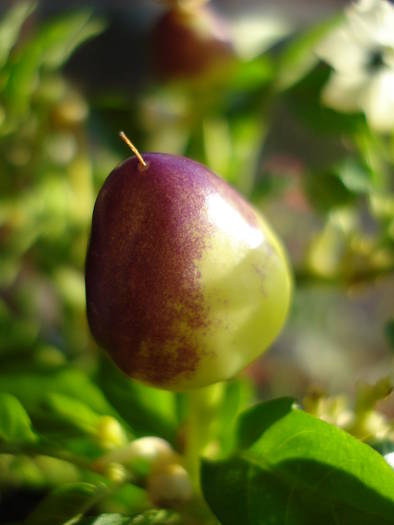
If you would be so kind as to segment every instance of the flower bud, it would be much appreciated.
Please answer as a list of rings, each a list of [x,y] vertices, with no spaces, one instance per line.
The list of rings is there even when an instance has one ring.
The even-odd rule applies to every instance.
[[[187,501],[191,498],[193,492],[191,480],[186,470],[180,464],[168,464],[159,469],[155,469],[148,481],[148,493],[153,503],[158,506],[167,507],[174,507]]]
[[[110,464],[120,464],[133,475],[138,478],[145,478],[154,470],[160,469],[164,465],[171,463],[175,463],[179,461],[178,456],[171,447],[168,442],[163,439],[152,436],[147,436],[133,441],[125,446],[112,451],[96,461],[95,466],[98,471],[105,472]]]
[[[125,432],[120,423],[116,419],[111,416],[102,416],[99,420],[96,430],[97,440],[100,446],[104,449],[112,449],[121,446],[125,444],[127,440]]]

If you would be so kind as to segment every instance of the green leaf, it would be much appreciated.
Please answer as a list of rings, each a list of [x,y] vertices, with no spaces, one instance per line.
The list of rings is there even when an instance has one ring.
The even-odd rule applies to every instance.
[[[58,393],[51,393],[46,397],[45,404],[50,413],[82,431],[90,433],[94,431],[98,424],[101,416],[95,412],[88,406],[80,401]]]
[[[97,486],[87,483],[80,482],[69,484],[58,487],[51,492],[33,511],[24,522],[24,525],[63,525],[69,520],[76,517],[87,510],[95,501],[97,497],[98,491]]]
[[[242,413],[238,420],[238,429],[237,433],[238,443],[238,448],[242,450],[247,448],[257,441],[266,430],[279,420],[287,415],[295,404],[295,400],[289,397],[286,397],[266,403],[262,403],[254,406],[250,409]]]
[[[9,369],[6,375],[0,375],[0,392],[10,392],[21,400],[28,412],[34,411],[43,406],[45,401],[50,393],[62,394],[79,401],[85,404],[93,410],[102,415],[116,415],[116,412],[108,402],[103,394],[97,386],[91,381],[89,377],[80,370],[63,367],[53,370],[54,369],[43,370],[36,368],[28,362],[25,369],[23,363],[18,363],[18,369],[14,370]]]
[[[35,441],[36,437],[33,431],[30,419],[24,408],[18,399],[15,397],[6,393],[0,393],[0,440],[10,443],[31,442]]]
[[[34,10],[35,4],[31,2],[22,2],[17,4],[5,14],[0,23],[0,68],[5,64],[10,52],[17,41],[20,30],[25,21]]]
[[[43,369],[32,366],[32,362],[26,359],[26,363],[16,362],[17,366],[15,370],[8,368],[7,373],[0,376],[0,392],[7,392],[13,394],[20,400],[32,419],[37,430],[48,438],[55,438],[61,441],[74,435],[77,428],[76,413],[73,424],[70,420],[71,406],[63,407],[63,415],[57,413],[53,406],[48,411],[48,400],[52,394],[64,396],[77,403],[85,405],[86,409],[103,416],[110,416],[124,425],[118,413],[108,401],[100,390],[88,376],[80,370],[63,367]],[[87,410],[81,415],[82,419],[87,416]],[[77,433],[80,434],[81,426]],[[88,425],[84,431],[88,431]],[[68,414],[66,418],[65,410]]]
[[[388,525],[394,523],[394,471],[377,452],[340,429],[295,408],[292,400],[285,398],[260,404],[247,411],[240,417],[238,435],[239,450],[232,458],[222,461],[204,461],[202,467],[202,487],[206,500],[223,525],[237,524],[252,525],[304,525],[327,524]]]

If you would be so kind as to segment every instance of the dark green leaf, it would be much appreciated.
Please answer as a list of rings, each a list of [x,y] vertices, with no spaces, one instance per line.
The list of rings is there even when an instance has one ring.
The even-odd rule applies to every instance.
[[[238,449],[245,449],[251,446],[254,442],[258,440],[263,433],[272,425],[292,411],[295,401],[295,400],[289,397],[287,398],[283,398],[266,403],[259,404],[241,414],[238,421]]]
[[[386,323],[385,328],[385,332],[386,338],[389,344],[391,349],[394,351],[394,319],[392,319]]]
[[[97,487],[88,483],[79,482],[58,487],[45,498],[25,520],[24,525],[63,525],[69,520],[76,517],[81,513],[85,512],[96,500],[98,493]]]
[[[373,190],[373,179],[371,171],[364,164],[353,158],[347,157],[340,162],[324,170],[317,170],[308,174],[305,180],[305,188],[312,204],[317,208],[325,212],[337,207],[345,205],[354,202],[357,197],[363,194],[367,194]]]
[[[35,441],[36,437],[33,431],[30,419],[28,415],[19,400],[13,396],[6,393],[0,393],[0,440],[9,443],[31,442]]]
[[[323,105],[320,99],[322,90],[329,78],[330,70],[328,66],[323,65],[319,65],[313,69],[301,80],[285,93],[286,99],[294,112],[302,122],[306,124],[319,135],[333,135],[338,138],[341,135],[352,135],[358,132],[366,126],[365,116],[360,113],[347,114],[338,112]]]
[[[239,451],[229,460],[218,462],[204,462],[202,468],[202,484],[205,497],[222,524],[297,525],[334,524],[359,525],[394,524],[394,472],[380,455],[370,447],[362,443],[343,431],[293,407],[291,399],[280,399],[257,405],[242,415],[239,421]]]
[[[316,171],[309,173],[305,179],[305,190],[312,205],[317,209],[323,212],[327,212],[334,208],[347,205],[354,200],[354,195],[350,192],[341,179],[336,176],[335,172],[328,170]]]
[[[28,319],[22,319],[11,312],[6,303],[0,300],[0,355],[2,356],[12,354],[13,352],[27,349],[31,349],[37,337],[39,329],[38,323],[35,323]]]

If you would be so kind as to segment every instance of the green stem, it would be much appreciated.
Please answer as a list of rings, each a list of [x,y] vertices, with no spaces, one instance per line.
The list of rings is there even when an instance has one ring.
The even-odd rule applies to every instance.
[[[185,452],[186,466],[192,479],[196,491],[200,492],[200,459],[206,449],[208,444],[212,441],[215,430],[214,426],[216,419],[216,413],[219,406],[222,395],[223,387],[223,383],[218,383],[209,386],[187,392],[188,408],[188,415],[186,423],[186,448]]]

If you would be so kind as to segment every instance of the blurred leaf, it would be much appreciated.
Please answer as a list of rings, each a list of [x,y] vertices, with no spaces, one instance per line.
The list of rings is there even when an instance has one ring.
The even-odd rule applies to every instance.
[[[241,61],[237,63],[232,71],[228,81],[230,96],[234,96],[234,93],[244,94],[246,92],[252,92],[256,90],[259,90],[271,80],[275,71],[272,61],[268,56],[262,56],[257,59],[246,61]]]
[[[309,202],[317,209],[326,213],[334,208],[341,207],[350,203],[355,199],[353,194],[344,183],[343,179],[337,173],[336,168],[333,168],[322,171],[315,171],[308,173],[304,181],[306,193],[309,198]]]
[[[110,513],[112,514],[101,514],[100,516],[88,518],[83,518],[77,521],[75,525],[130,525],[132,518],[118,514]]]
[[[76,523],[76,525],[183,525],[184,523],[178,514],[171,510],[149,510],[141,514],[136,515],[132,517],[123,516],[120,514],[103,514],[97,517],[88,518],[84,518]]]
[[[28,442],[32,442],[36,440],[36,436],[33,431],[30,419],[24,408],[17,398],[6,393],[0,393],[0,440],[11,443]]]
[[[372,384],[364,383],[359,383],[357,386],[357,393],[356,397],[355,410],[362,412],[373,409],[377,402],[385,398],[390,395],[393,390],[393,386],[390,377],[383,377],[378,381]]]
[[[82,372],[76,369],[62,367],[57,369],[52,368],[47,369],[33,368],[31,362],[27,361],[25,370],[20,362],[14,371],[9,368],[6,374],[0,375],[0,392],[8,392],[14,395],[21,401],[33,420],[36,427],[42,432],[52,432],[58,430],[56,425],[57,419],[45,408],[49,394],[55,394],[65,396],[85,405],[95,412],[103,416],[110,415],[118,419],[119,415],[108,402],[98,387]]]
[[[342,523],[359,525],[394,524],[394,472],[380,455],[371,448],[343,431],[293,407],[293,400],[284,398],[259,404],[242,414],[239,420],[239,452],[228,460],[216,462],[204,461],[202,468],[202,484],[205,497],[223,525],[234,524],[271,524],[314,525],[318,523]]]
[[[16,351],[21,351],[32,348],[37,338],[39,329],[38,325],[31,320],[14,315],[3,301],[0,300],[0,356],[11,354]]]
[[[334,173],[342,182],[348,190],[355,194],[362,194],[369,193],[373,188],[373,178],[371,170],[368,167],[352,158],[346,158],[339,164],[337,166]]]
[[[73,426],[85,432],[91,433],[94,432],[97,427],[100,420],[100,415],[93,411],[91,408],[80,401],[58,393],[49,393],[44,401],[46,409],[55,417],[59,418]]]
[[[24,522],[24,525],[63,525],[72,518],[76,518],[79,514],[85,512],[94,502],[97,496],[98,491],[97,487],[91,484],[79,482],[60,486],[53,490],[34,510],[27,518]]]
[[[328,33],[335,28],[342,19],[342,15],[322,21],[324,22],[314,26],[295,38],[290,44],[286,46],[280,57],[276,82],[279,89],[287,89],[299,81],[317,64],[319,60],[313,49],[321,39]]]
[[[107,359],[103,357],[97,380],[106,396],[131,428],[137,437],[147,435],[157,435],[173,443],[175,436],[176,425],[175,408],[175,394],[171,392],[146,386],[129,378],[121,372]]]
[[[59,19],[52,21],[41,29],[37,39],[43,53],[41,57],[41,64],[51,69],[58,69],[65,63],[77,47],[78,47],[84,42],[102,32],[105,27],[103,20],[92,18],[92,14],[90,10],[86,10],[68,15],[63,15]]]
[[[386,338],[389,344],[391,349],[394,351],[394,318],[393,318],[386,323],[385,328],[385,332]]]
[[[185,523],[182,519],[179,514],[174,511],[161,509],[159,510],[154,509],[144,512],[144,513],[134,517],[130,522],[130,525],[182,525]]]
[[[366,126],[365,116],[360,113],[345,114],[337,112],[323,105],[320,99],[320,94],[330,75],[330,69],[325,65],[321,64],[313,68],[309,73],[290,88],[284,95],[291,108],[303,123],[307,125],[320,136],[329,135],[333,135],[337,137],[341,135],[352,135],[357,133]]]
[[[129,483],[125,483],[101,501],[99,507],[102,512],[111,513],[118,513],[124,516],[132,516],[139,514],[152,507],[152,503],[146,490],[141,487]]]
[[[315,208],[323,212],[327,212],[334,208],[342,207],[354,202],[356,198],[373,190],[373,179],[371,171],[363,164],[354,158],[346,157],[341,161],[327,168],[308,173],[305,179],[305,189],[310,202]]]
[[[35,7],[35,3],[31,2],[19,2],[4,15],[0,23],[0,68],[3,66],[7,59],[10,52],[17,41],[20,30],[25,21],[33,11]]]
[[[290,33],[291,29],[289,20],[284,17],[276,16],[271,16],[265,11],[259,12],[252,8],[247,8],[240,16],[235,18],[232,27],[232,41],[238,55],[242,57],[245,61],[262,54],[268,49],[272,47],[278,42],[283,39]]]
[[[104,25],[100,20],[92,19],[90,11],[85,11],[63,16],[46,24],[39,29],[37,34],[20,47],[8,70],[8,79],[4,91],[5,102],[10,110],[18,115],[23,115],[27,108],[30,98],[35,88],[41,66],[54,71],[63,65],[77,47],[84,41],[96,35],[103,30]]]

